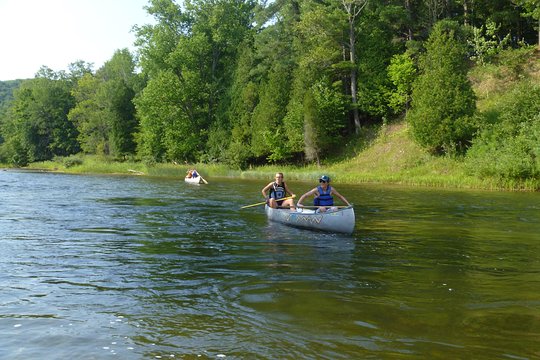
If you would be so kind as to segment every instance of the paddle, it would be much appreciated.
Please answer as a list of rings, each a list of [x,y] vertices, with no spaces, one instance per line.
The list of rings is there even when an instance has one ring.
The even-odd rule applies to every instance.
[[[268,203],[265,201],[263,202],[257,203],[249,205],[243,206],[239,209],[242,209],[257,206],[262,205]],[[280,201],[294,198],[296,196],[294,196],[285,197],[285,198],[278,199],[275,201]]]
[[[204,184],[208,184],[208,183],[203,177],[199,175]]]

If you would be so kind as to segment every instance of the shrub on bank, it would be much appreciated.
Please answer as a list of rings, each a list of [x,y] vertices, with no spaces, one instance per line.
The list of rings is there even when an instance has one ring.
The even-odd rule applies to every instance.
[[[493,119],[486,120],[486,124],[482,127],[472,146],[467,153],[466,162],[467,167],[471,173],[481,177],[493,177],[505,180],[513,180],[536,179],[540,178],[540,100],[540,85],[531,81],[522,83],[500,99],[496,111],[490,113],[498,115]]]

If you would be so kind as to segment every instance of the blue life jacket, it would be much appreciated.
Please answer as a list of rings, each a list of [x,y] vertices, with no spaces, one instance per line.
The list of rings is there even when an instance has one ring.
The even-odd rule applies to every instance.
[[[323,190],[321,186],[318,186],[317,189],[319,196],[315,197],[314,200],[314,205],[317,206],[333,206],[334,202],[333,203],[333,198],[331,195],[331,191],[332,189],[330,185],[328,185],[326,192]]]
[[[281,199],[285,197],[286,195],[285,184],[283,181],[281,185],[278,185],[275,181],[270,191],[269,197],[278,200],[276,199]]]

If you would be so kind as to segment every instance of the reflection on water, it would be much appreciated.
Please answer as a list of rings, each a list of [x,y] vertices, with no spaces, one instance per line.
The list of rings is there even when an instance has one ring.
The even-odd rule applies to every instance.
[[[539,194],[526,194],[435,190],[373,186],[340,186],[340,191],[356,205],[357,224],[353,236],[307,231],[267,222],[262,207],[240,210],[239,206],[260,201],[260,189],[267,182],[214,179],[209,186],[189,186],[177,180],[128,177],[86,176],[0,171],[0,234],[0,286],[1,353],[8,358],[36,358],[48,353],[51,358],[107,358],[113,354],[123,359],[160,358],[323,358],[539,358],[540,325],[540,253]],[[293,187],[300,193],[312,185],[296,182]]]

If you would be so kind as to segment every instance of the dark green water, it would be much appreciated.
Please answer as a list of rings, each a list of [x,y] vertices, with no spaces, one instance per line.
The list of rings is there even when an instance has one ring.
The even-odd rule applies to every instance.
[[[269,181],[209,179],[209,186],[188,185],[177,180],[134,177],[80,176],[54,174],[0,171],[0,357],[8,359],[148,359],[153,358],[224,359],[540,359],[540,194],[434,190],[370,185],[349,186],[334,184],[355,205],[357,224],[352,236],[311,232],[268,223],[262,207],[239,210],[240,206],[261,201],[260,189]],[[310,189],[313,184],[291,182],[289,186],[298,194]]]

